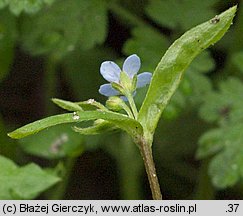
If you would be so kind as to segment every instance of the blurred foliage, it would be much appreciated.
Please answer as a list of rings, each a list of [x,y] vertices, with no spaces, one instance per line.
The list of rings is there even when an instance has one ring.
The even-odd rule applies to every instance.
[[[221,188],[233,185],[243,177],[243,160],[242,155],[243,151],[242,142],[243,138],[242,135],[243,123],[242,125],[243,114],[242,109],[243,103],[241,99],[243,90],[243,84],[239,79],[233,78],[228,78],[227,80],[220,83],[218,92],[210,92],[205,97],[205,102],[201,108],[201,117],[205,120],[210,122],[217,123],[218,127],[217,129],[211,129],[202,136],[199,141],[200,145],[197,154],[199,158],[203,158],[206,156],[214,156],[210,164],[209,171],[215,186]]]
[[[0,199],[33,199],[58,181],[56,174],[50,173],[33,164],[24,165],[33,160],[43,166],[55,167],[61,160],[69,173],[61,175],[64,181],[58,185],[65,188],[68,182],[82,191],[75,198],[66,192],[66,196],[76,199],[88,190],[84,184],[78,185],[82,176],[70,161],[81,156],[79,167],[86,167],[90,162],[88,155],[101,149],[109,154],[116,163],[112,169],[106,172],[117,173],[118,195],[113,195],[115,199],[119,198],[134,199],[149,197],[144,190],[145,181],[143,167],[137,150],[127,136],[119,133],[90,137],[84,137],[65,127],[55,127],[24,139],[19,142],[14,142],[6,137],[6,132],[31,120],[32,113],[27,109],[36,103],[40,108],[47,105],[51,96],[78,101],[94,98],[105,101],[105,98],[98,94],[98,87],[105,82],[99,74],[99,67],[102,61],[120,59],[137,52],[142,61],[141,71],[153,71],[168,47],[176,38],[190,28],[214,16],[235,3],[239,3],[239,10],[233,27],[219,45],[212,46],[209,51],[204,52],[190,65],[178,90],[163,114],[163,120],[157,130],[154,149],[156,164],[165,198],[180,199],[196,198],[201,199],[205,198],[196,196],[197,192],[207,187],[209,194],[217,193],[213,190],[224,189],[226,192],[242,186],[243,168],[242,154],[243,150],[242,122],[243,110],[242,96],[243,92],[242,75],[242,28],[243,6],[241,1],[194,0],[88,0],[0,0],[0,110],[2,119],[0,119],[0,154],[9,158],[1,157],[0,186]],[[37,90],[37,94],[31,91],[20,93],[24,97],[13,101],[8,92],[22,92],[20,82],[24,86],[28,85],[26,71],[32,64],[45,72],[38,75],[43,78],[42,88]],[[98,177],[94,179],[87,179],[86,184],[95,187],[91,182],[96,180],[98,185],[92,192],[102,199],[112,197],[110,193],[116,194],[117,188],[109,188],[113,179]],[[209,161],[209,174],[215,189],[210,187],[210,181],[205,183],[200,176],[207,176],[207,170],[195,157],[196,148],[198,159]],[[135,99],[140,106],[147,89],[145,88],[138,91]],[[48,199],[48,193],[60,194],[55,199],[64,198],[64,193],[57,187],[45,194]],[[94,160],[100,170],[103,162],[98,155]],[[55,65],[54,72],[45,67],[46,62]],[[234,190],[235,197],[243,197],[241,190]],[[28,55],[29,62],[23,62],[23,55]],[[24,114],[29,116],[22,116],[22,121],[17,121],[16,117]],[[98,196],[98,191],[104,195],[109,190],[107,197]],[[10,159],[21,165],[21,167],[16,166]],[[13,170],[12,175],[7,175],[8,170]],[[8,110],[2,110],[7,106],[12,107]],[[11,81],[16,76],[18,81]],[[45,91],[50,88],[56,91]],[[105,190],[102,185],[108,184]],[[22,181],[14,181],[17,177]],[[200,109],[200,119],[197,113]],[[40,94],[42,102],[38,100]],[[40,117],[47,116],[47,112]],[[73,172],[72,179],[69,172]],[[34,76],[32,82],[36,82]]]
[[[10,11],[15,15],[18,15],[23,11],[27,13],[35,13],[37,12],[45,6],[51,5],[55,0],[0,0],[0,9],[5,7],[8,6]]]
[[[10,160],[1,156],[0,157],[0,164],[1,168],[0,179],[1,183],[0,190],[0,199],[33,199],[41,192],[52,186],[60,180],[56,175],[51,173],[43,170],[38,166],[32,163],[27,165],[23,167],[18,167]]]
[[[209,17],[213,17],[215,15],[215,11],[212,7],[220,0],[208,0],[200,1],[188,0],[184,1],[176,0],[166,0],[162,1],[158,0],[150,0],[148,5],[146,9],[147,14],[156,22],[161,25],[169,28],[176,29],[180,28],[184,30],[188,29],[204,21]]]

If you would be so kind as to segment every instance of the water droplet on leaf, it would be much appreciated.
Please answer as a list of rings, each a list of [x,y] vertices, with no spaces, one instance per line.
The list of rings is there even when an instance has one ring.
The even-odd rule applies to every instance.
[[[86,102],[89,104],[91,104],[95,102],[95,100],[94,99],[90,99]]]
[[[81,117],[76,113],[78,112],[74,112],[73,115],[73,120],[77,120]]]

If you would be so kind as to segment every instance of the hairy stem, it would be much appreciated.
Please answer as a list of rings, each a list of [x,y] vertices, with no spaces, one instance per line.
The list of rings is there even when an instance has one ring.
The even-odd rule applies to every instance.
[[[140,152],[142,156],[147,174],[151,190],[153,199],[156,200],[160,200],[162,199],[162,195],[160,190],[160,186],[158,180],[158,178],[156,172],[154,161],[153,162],[152,150],[148,142],[143,138],[142,138],[138,144],[139,144]]]

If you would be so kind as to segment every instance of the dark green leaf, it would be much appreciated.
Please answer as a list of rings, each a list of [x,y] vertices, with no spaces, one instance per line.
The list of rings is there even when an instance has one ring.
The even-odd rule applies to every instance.
[[[1,10],[0,13],[0,81],[4,78],[9,71],[11,65],[13,60],[14,54],[14,50],[16,35],[17,34],[16,29],[16,21],[13,15],[12,15],[6,10]]]
[[[142,66],[141,71],[153,71],[155,68],[161,57],[165,52],[169,45],[169,42],[167,38],[162,34],[158,32],[151,28],[145,27],[139,27],[134,29],[133,28],[132,35],[133,37],[126,42],[123,48],[124,52],[128,55],[135,53],[141,58]]]
[[[240,52],[235,53],[232,57],[232,63],[236,66],[238,70],[240,70],[241,73],[243,73],[243,63],[242,65],[243,61],[243,53],[242,51]]]
[[[43,54],[51,54],[58,59],[71,52],[79,45],[84,49],[92,48],[94,45],[103,43],[106,37],[106,18],[107,8],[104,0],[72,0],[68,1],[64,0],[59,0],[49,8],[33,16],[26,16],[23,22],[22,29],[22,39],[24,48],[36,55]]]
[[[215,13],[213,8],[214,4],[218,2],[218,0],[206,0],[202,1],[188,0],[184,1],[178,0],[150,0],[147,9],[147,14],[154,20],[159,24],[171,28],[176,28],[180,27],[184,30],[188,29],[197,24],[202,22],[209,17],[212,17]]]

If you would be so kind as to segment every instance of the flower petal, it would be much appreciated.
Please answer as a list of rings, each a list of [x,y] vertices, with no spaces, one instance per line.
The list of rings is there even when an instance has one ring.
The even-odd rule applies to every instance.
[[[140,74],[139,74],[137,78],[138,78],[137,83],[137,88],[139,88],[143,87],[148,84],[150,83],[152,77],[152,73],[148,72],[144,72]]]
[[[120,68],[117,64],[111,61],[106,61],[102,63],[100,68],[100,72],[104,78],[105,79],[109,82],[119,82],[121,69]]]
[[[135,54],[133,54],[126,58],[126,60],[124,62],[123,67],[123,71],[127,73],[128,74],[130,78],[134,78],[132,77],[139,71],[141,64],[140,58]]]
[[[101,85],[99,89],[99,93],[108,97],[111,96],[119,95],[119,92],[117,91],[113,88],[112,88],[111,84],[105,84]]]

